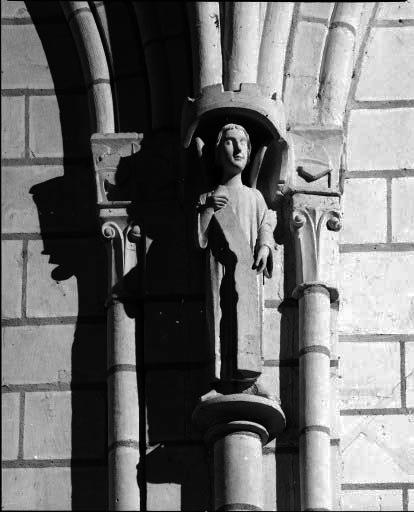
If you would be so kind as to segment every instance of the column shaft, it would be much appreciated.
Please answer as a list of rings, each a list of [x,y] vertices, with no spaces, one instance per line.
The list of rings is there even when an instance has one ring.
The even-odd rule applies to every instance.
[[[109,495],[109,510],[140,510],[139,488],[137,482],[137,466],[139,462],[139,411],[136,368],[136,359],[135,320],[127,315],[124,304],[116,300],[108,309],[108,435]]]
[[[299,355],[300,395],[300,458],[301,504],[302,510],[331,510],[330,437],[330,293],[324,286],[314,285],[305,288],[299,302],[300,350]]]
[[[263,504],[262,459],[262,444],[259,435],[249,432],[233,432],[216,441],[214,445],[214,476],[215,510],[262,510]]]

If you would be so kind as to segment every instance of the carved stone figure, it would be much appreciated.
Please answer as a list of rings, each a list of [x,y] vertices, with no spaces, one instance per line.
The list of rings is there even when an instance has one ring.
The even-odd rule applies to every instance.
[[[216,142],[215,158],[221,174],[215,189],[200,196],[197,208],[197,242],[200,249],[208,249],[206,291],[206,307],[209,341],[215,356],[215,389],[222,393],[245,392],[270,396],[268,392],[255,383],[262,371],[261,352],[261,303],[263,276],[271,277],[273,264],[271,249],[274,245],[273,233],[275,225],[273,212],[268,209],[260,191],[244,185],[241,178],[243,171],[249,162],[251,150],[250,138],[243,126],[228,123],[220,131]]]

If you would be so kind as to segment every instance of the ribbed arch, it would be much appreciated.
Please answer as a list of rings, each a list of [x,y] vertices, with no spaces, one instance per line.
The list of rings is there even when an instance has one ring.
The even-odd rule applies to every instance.
[[[149,86],[149,94],[142,86],[142,68],[136,95],[145,96],[145,102],[150,104],[140,113],[140,117],[147,117],[149,111],[151,119],[149,124],[153,130],[178,127],[182,103],[185,97],[192,93],[191,60],[188,24],[185,6],[179,2],[119,2],[115,3],[95,2],[70,2],[64,1],[61,5],[73,34],[83,67],[84,75],[90,98],[90,107],[94,132],[109,133],[122,130],[122,106],[126,100],[126,93],[130,102],[134,103],[134,91],[130,88],[126,91],[121,82],[125,77],[130,79],[139,75],[139,63],[135,62],[135,56],[138,50],[130,45],[138,45],[144,54],[145,80]],[[123,41],[119,34],[124,30],[135,30],[134,39],[125,37],[125,46],[121,49],[114,44],[114,40]],[[129,69],[125,69],[125,55],[132,56]],[[113,12],[117,9],[116,26],[113,21]],[[139,128],[149,123],[137,122]]]
[[[194,2],[184,5],[179,2],[125,2],[124,18],[132,15],[134,19],[137,44],[141,46],[144,57],[149,93],[145,97],[145,103],[150,104],[152,130],[179,127],[182,102],[189,95],[197,96],[204,86],[222,83],[225,90],[238,90],[242,82],[258,83],[265,95],[283,97],[289,125],[342,125],[346,101],[351,81],[354,56],[354,45],[364,3],[314,4],[285,2]],[[60,2],[73,32],[83,65],[85,78],[89,91],[93,121],[96,131],[109,133],[120,130],[119,107],[126,93],[119,88],[115,75],[120,53],[115,55],[111,43],[113,28],[105,2]],[[122,17],[117,20],[118,26],[123,24]],[[125,47],[124,52],[130,52],[131,48]],[[135,64],[131,61],[131,74]],[[142,88],[137,94],[144,95]]]
[[[92,121],[92,125],[97,132],[106,133],[113,133],[115,130],[115,122],[113,101],[109,70],[107,59],[99,32],[92,12],[87,2],[70,2],[62,1],[61,5],[66,18],[72,31],[79,54],[83,69],[86,84],[88,88]]]

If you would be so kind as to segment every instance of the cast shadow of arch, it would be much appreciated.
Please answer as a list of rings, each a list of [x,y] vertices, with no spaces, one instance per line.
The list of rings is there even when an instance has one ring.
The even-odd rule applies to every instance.
[[[59,109],[63,143],[63,174],[33,186],[30,191],[38,211],[42,239],[44,247],[43,254],[49,256],[49,264],[58,266],[51,270],[50,279],[60,282],[75,278],[78,301],[78,309],[76,317],[57,319],[63,324],[75,324],[71,358],[71,378],[70,385],[72,405],[71,422],[71,458],[69,462],[71,479],[72,510],[103,510],[107,504],[106,449],[106,338],[104,303],[106,292],[106,262],[104,246],[99,239],[99,227],[95,211],[95,190],[89,153],[89,127],[87,94],[74,42],[58,2],[26,2],[26,6],[43,47],[52,78]],[[45,354],[46,358],[54,354]]]

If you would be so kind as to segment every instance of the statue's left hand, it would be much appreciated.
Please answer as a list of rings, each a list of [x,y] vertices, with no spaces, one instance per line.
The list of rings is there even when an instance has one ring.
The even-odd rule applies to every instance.
[[[264,245],[260,247],[258,251],[252,268],[257,270],[257,273],[261,273],[265,269],[270,251],[269,247],[265,245]]]

